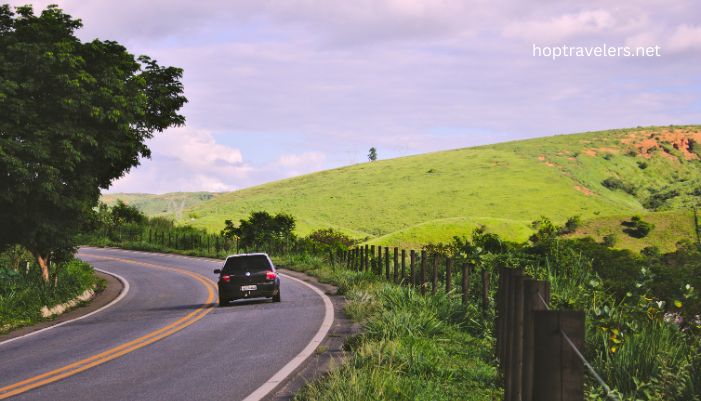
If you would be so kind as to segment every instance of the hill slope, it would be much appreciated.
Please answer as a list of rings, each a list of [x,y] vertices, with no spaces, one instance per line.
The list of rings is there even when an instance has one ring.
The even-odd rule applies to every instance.
[[[408,244],[451,239],[452,235],[468,233],[476,224],[485,224],[490,229],[510,239],[524,240],[530,232],[528,223],[544,214],[559,223],[573,215],[580,215],[584,220],[609,216],[620,221],[620,216],[686,208],[699,202],[701,193],[701,126],[676,126],[672,127],[653,127],[564,135],[447,151],[354,165],[293,178],[221,195],[189,207],[184,215],[190,218],[189,224],[217,231],[222,228],[224,219],[241,219],[256,210],[290,213],[298,219],[298,234],[303,235],[317,228],[333,227],[357,237],[387,244]]]
[[[182,213],[185,209],[214,198],[220,194],[205,192],[178,192],[158,195],[134,193],[124,193],[106,194],[101,197],[101,201],[111,206],[116,204],[117,200],[121,200],[125,203],[138,208],[148,216],[160,216],[171,217],[175,219],[180,220],[187,217],[187,213]]]

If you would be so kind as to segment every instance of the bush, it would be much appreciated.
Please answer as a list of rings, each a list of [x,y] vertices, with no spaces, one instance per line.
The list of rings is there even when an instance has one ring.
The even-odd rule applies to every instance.
[[[667,201],[676,197],[680,195],[679,190],[674,189],[664,192],[660,192],[654,193],[643,202],[643,206],[648,209],[652,210],[656,210],[660,208],[665,205]]]
[[[627,228],[623,230],[629,235],[636,238],[641,238],[645,237],[654,229],[655,225],[651,223],[644,221],[641,217],[636,215],[632,217],[630,222],[622,222]]]
[[[616,234],[610,233],[611,234],[606,234],[603,238],[603,244],[608,247],[614,247],[617,241],[617,237]]]
[[[636,195],[637,190],[633,184],[626,183],[619,178],[615,177],[609,177],[603,180],[601,184],[605,187],[611,190],[621,190],[631,195]]]
[[[648,167],[648,163],[643,161],[638,161],[637,163],[638,167],[642,170],[644,170]]]

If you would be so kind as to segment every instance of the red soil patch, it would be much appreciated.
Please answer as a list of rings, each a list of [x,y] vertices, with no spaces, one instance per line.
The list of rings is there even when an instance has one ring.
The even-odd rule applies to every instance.
[[[545,156],[543,155],[539,155],[538,158],[538,160],[543,161],[545,161]]]
[[[592,149],[584,149],[583,151],[584,155],[592,157],[595,157],[597,154],[596,150]]]
[[[555,165],[554,163],[550,162],[545,162],[545,165],[549,167],[554,167]]]
[[[576,190],[581,192],[587,196],[591,196],[593,195],[593,191],[588,188],[578,185],[576,185],[575,188]]]
[[[701,143],[701,132],[684,131],[677,129],[667,130],[660,132],[641,132],[638,134],[630,134],[621,140],[622,143],[632,145],[636,152],[643,157],[649,159],[653,150],[662,150],[661,155],[670,160],[678,160],[675,156],[664,150],[662,144],[668,144],[679,151],[683,155],[686,160],[696,160],[700,158],[694,153],[690,151],[693,143]]]

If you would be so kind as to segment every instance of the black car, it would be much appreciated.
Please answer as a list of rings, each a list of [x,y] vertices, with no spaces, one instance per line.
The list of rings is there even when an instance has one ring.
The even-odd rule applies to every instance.
[[[219,275],[218,285],[219,293],[219,303],[222,307],[235,299],[263,297],[272,298],[273,302],[280,302],[280,280],[273,264],[267,254],[263,253],[254,253],[228,256],[222,269],[215,269],[214,273]]]

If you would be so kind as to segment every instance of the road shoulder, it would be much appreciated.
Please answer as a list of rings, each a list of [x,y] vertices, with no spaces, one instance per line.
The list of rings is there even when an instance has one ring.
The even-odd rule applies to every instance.
[[[291,374],[274,390],[263,400],[270,401],[288,401],[293,399],[295,394],[307,383],[329,372],[333,366],[338,366],[345,357],[344,345],[347,339],[359,332],[359,326],[350,319],[345,313],[345,297],[337,294],[337,288],[329,284],[322,283],[315,277],[280,267],[279,272],[306,282],[318,288],[328,296],[333,305],[335,318],[330,330],[313,355],[306,360],[302,365]]]
[[[96,294],[93,298],[84,305],[79,306],[59,315],[52,319],[42,321],[33,325],[19,328],[8,333],[0,335],[0,343],[16,338],[21,337],[36,331],[40,330],[79,318],[95,311],[107,305],[119,296],[123,290],[124,286],[121,281],[114,276],[102,272],[96,271],[97,277],[105,280],[106,284],[104,289]]]

